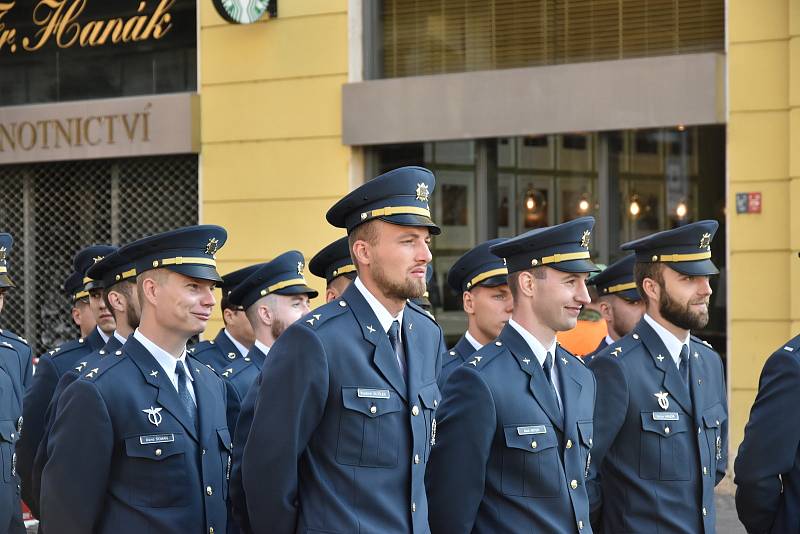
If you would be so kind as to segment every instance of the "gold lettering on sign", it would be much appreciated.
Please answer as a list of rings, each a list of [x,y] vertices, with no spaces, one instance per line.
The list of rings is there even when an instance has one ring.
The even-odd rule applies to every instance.
[[[150,143],[149,118],[152,105],[149,101],[141,112],[122,113],[106,115],[94,115],[83,117],[75,117],[4,123],[0,122],[0,153],[37,150],[66,149],[84,146],[115,145],[119,141],[115,137],[115,123],[122,125],[123,141],[129,144]]]
[[[37,29],[33,35],[21,36],[21,50],[32,52],[39,50],[52,41],[61,49],[77,46],[81,48],[150,40],[162,39],[173,28],[173,17],[170,11],[177,0],[137,0],[135,13],[131,16],[97,20],[80,20],[90,0],[39,0],[32,6],[31,19]],[[12,53],[17,52],[17,29],[8,27],[4,21],[4,16],[17,6],[18,0],[7,2],[0,1],[0,52],[8,50]]]

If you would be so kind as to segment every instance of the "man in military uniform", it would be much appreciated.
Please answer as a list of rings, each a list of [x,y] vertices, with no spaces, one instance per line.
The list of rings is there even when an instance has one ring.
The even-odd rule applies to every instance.
[[[536,229],[490,247],[488,251],[507,260],[508,285],[513,295],[513,313],[497,339],[475,352],[467,363],[454,369],[443,390],[444,399],[437,415],[435,441],[426,480],[429,491],[432,533],[590,532],[589,505],[583,478],[591,445],[595,390],[594,378],[581,361],[557,344],[556,333],[574,328],[582,306],[590,300],[585,284],[588,273],[596,270],[588,249],[594,218],[583,217],[552,227]]]
[[[736,504],[739,518],[750,534],[800,532],[800,409],[800,334],[779,348],[767,359],[761,374],[758,391],[735,462]]]
[[[103,289],[103,296],[107,307],[113,313],[116,329],[103,348],[79,359],[76,366],[62,375],[54,392],[45,415],[46,422],[34,461],[31,486],[34,499],[38,502],[41,490],[41,475],[48,458],[48,448],[49,436],[62,392],[83,373],[97,367],[106,356],[113,354],[123,346],[127,339],[139,325],[140,313],[135,265],[120,254],[118,249],[87,269],[87,278],[99,281]],[[39,524],[39,533],[44,532],[44,522]]]
[[[256,264],[228,273],[222,277],[221,292],[222,296],[220,305],[224,326],[213,340],[202,341],[194,347],[191,351],[193,357],[220,373],[238,359],[243,359],[251,349],[255,341],[255,335],[242,306],[231,303],[229,296],[236,286],[257,270],[263,264]]]
[[[444,350],[442,329],[424,312],[408,300],[424,293],[426,266],[431,260],[429,236],[440,232],[430,217],[428,200],[436,182],[428,169],[405,167],[384,174],[355,189],[329,209],[326,219],[335,227],[346,228],[358,276],[339,299],[319,307],[287,329],[272,348],[261,378],[253,423],[244,452],[242,474],[248,501],[259,504],[248,509],[253,532],[289,533],[300,532],[429,532],[427,499],[423,481],[430,446],[433,418],[441,396],[436,383]]]
[[[309,269],[312,274],[326,280],[325,302],[329,302],[341,296],[356,276],[356,269],[350,254],[347,237],[343,237],[329,244],[315,255],[309,263]]]
[[[589,279],[587,284],[596,288],[597,296],[596,301],[600,312],[607,325],[608,333],[593,352],[585,356],[585,361],[589,361],[597,354],[605,348],[631,332],[644,315],[644,304],[638,292],[634,278],[635,255],[630,254],[620,259]]]
[[[467,331],[447,353],[439,380],[441,388],[453,370],[467,361],[472,354],[496,338],[511,317],[513,302],[507,281],[508,270],[504,261],[490,252],[490,247],[505,241],[504,239],[494,239],[478,245],[459,258],[450,269],[447,280],[448,285],[458,294],[462,294],[462,303],[468,324]]]
[[[293,323],[309,312],[309,299],[317,296],[318,292],[308,286],[303,275],[304,258],[301,252],[289,251],[262,265],[231,292],[229,299],[235,305],[243,308],[255,335],[254,347],[248,353],[247,358],[224,369],[221,374],[230,380],[241,398],[245,396],[263,367],[271,347],[285,330]]]
[[[253,418],[257,393],[253,388],[267,359],[270,349],[287,328],[309,311],[309,299],[317,296],[318,292],[309,287],[303,275],[304,257],[299,251],[289,251],[264,264],[236,287],[230,296],[231,301],[244,309],[256,336],[255,344],[247,358],[235,362],[221,373],[233,386],[242,405],[234,433],[234,444],[230,486],[230,492],[234,516],[244,532],[249,532],[246,497],[242,486],[241,465],[244,445],[248,437]]]
[[[20,436],[22,424],[22,406],[24,391],[30,383],[32,370],[31,351],[26,342],[11,331],[0,329],[0,417],[0,455],[4,475],[0,483],[0,531],[4,532],[25,534],[26,530],[21,516],[19,481],[16,471],[16,443]],[[8,271],[9,258],[13,243],[12,235],[1,233],[0,238],[0,311],[2,311],[6,290],[15,287]]]
[[[650,235],[623,245],[621,249],[634,251],[636,256],[635,280],[646,307],[645,316],[629,334],[599,353],[589,365],[597,379],[597,398],[589,489],[594,524],[604,532],[714,533],[715,529],[714,487],[725,475],[728,432],[726,391],[722,361],[712,347],[690,333],[707,325],[710,294],[709,276],[718,272],[711,260],[711,243],[718,226],[716,221],[706,220]]]
[[[89,303],[89,293],[84,289],[85,285],[83,282],[84,274],[79,272],[73,272],[65,279],[64,288],[66,295],[72,302],[71,316],[74,323],[79,329],[81,338],[86,338],[94,331],[97,326]]]
[[[106,344],[114,329],[113,317],[109,318],[104,315],[101,322],[95,314],[96,326],[89,335],[66,343],[40,356],[38,362],[36,372],[30,388],[26,392],[23,403],[23,414],[25,429],[18,444],[18,459],[17,466],[21,480],[23,499],[35,515],[39,517],[39,509],[33,486],[33,464],[38,447],[44,432],[47,408],[62,375],[75,367],[80,360],[89,354],[100,349]],[[74,270],[82,274],[84,289],[88,294],[90,284],[96,295],[94,299],[89,294],[90,308],[94,314],[108,309],[99,305],[98,298],[99,282],[89,279],[86,274],[89,268],[104,257],[116,250],[116,247],[105,245],[92,245],[76,253],[73,263]],[[100,327],[111,329],[103,332]]]
[[[116,534],[155,532],[160,534],[197,532],[224,533],[227,526],[227,471],[230,465],[230,438],[226,421],[225,385],[214,372],[187,355],[187,339],[204,331],[215,304],[213,285],[219,281],[214,254],[225,243],[226,233],[222,227],[207,225],[180,229],[141,239],[122,248],[119,253],[134,262],[141,305],[140,325],[123,346],[64,390],[51,432],[47,461],[42,478],[41,513],[48,527],[55,525],[59,534],[111,533]],[[75,491],[75,480],[81,480],[80,491]]]

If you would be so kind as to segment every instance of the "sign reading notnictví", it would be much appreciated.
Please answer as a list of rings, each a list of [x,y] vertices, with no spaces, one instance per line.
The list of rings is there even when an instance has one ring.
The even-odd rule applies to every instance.
[[[1,105],[8,105],[196,90],[196,0],[0,0],[0,88]]]

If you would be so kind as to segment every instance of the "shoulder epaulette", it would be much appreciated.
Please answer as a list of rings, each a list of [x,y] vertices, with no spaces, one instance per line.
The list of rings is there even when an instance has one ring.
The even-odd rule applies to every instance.
[[[407,307],[410,308],[419,313],[438,326],[438,324],[435,319],[435,318],[432,314],[413,302],[409,300],[406,304]]]
[[[313,310],[308,314],[300,319],[298,322],[310,328],[315,329],[329,320],[346,312],[348,308],[347,302],[341,299],[336,299]]]
[[[93,367],[90,369],[86,369],[86,365],[80,372],[82,378],[94,381],[100,376],[102,376],[111,368],[123,361],[124,361],[124,358],[116,357],[118,358],[105,358],[99,362],[95,362]]]
[[[59,357],[64,354],[77,350],[90,350],[92,353],[88,344],[83,337],[79,339],[68,341],[55,349],[54,349],[45,353],[53,358]]]
[[[575,360],[580,363],[584,365],[585,365],[585,363],[582,358],[579,357],[574,354],[560,343],[558,343],[558,347],[564,352],[573,360]]]
[[[27,340],[8,330],[0,329],[0,337],[4,337],[12,340],[13,341],[17,341],[22,343],[28,345]]]
[[[497,356],[506,350],[502,341],[497,339],[483,347],[474,353],[469,357],[464,365],[477,368],[481,368],[485,366]]]
[[[800,334],[787,342],[780,350],[787,352],[796,354],[800,357]]]
[[[192,355],[195,356],[208,350],[217,348],[216,344],[211,340],[204,340],[197,344],[187,351]]]

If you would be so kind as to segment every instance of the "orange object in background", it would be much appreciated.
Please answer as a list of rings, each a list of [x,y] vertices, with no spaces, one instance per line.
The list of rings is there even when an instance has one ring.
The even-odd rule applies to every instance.
[[[557,333],[557,339],[562,346],[572,353],[578,356],[583,356],[590,353],[596,349],[600,342],[607,334],[607,325],[598,312],[591,309],[584,309],[581,313],[577,325],[574,329]]]

